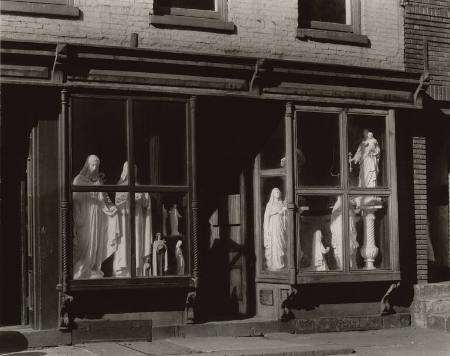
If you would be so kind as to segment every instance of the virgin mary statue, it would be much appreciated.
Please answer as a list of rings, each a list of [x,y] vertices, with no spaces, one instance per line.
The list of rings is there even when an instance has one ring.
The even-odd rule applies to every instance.
[[[107,194],[103,192],[73,192],[74,224],[74,279],[103,278],[103,273],[101,270],[101,265],[104,260],[114,253],[116,246],[116,237],[118,234],[118,229],[117,210],[110,200]],[[99,175],[99,167],[100,161],[98,157],[94,155],[88,156],[84,165],[80,172],[75,178],[73,182],[74,185],[101,185],[102,181]]]
[[[285,268],[286,242],[286,224],[287,220],[286,215],[286,208],[281,199],[281,191],[277,188],[273,188],[271,192],[270,198],[266,206],[264,217],[263,228],[265,255],[266,264],[269,271],[275,271]]]
[[[134,216],[135,220],[136,252],[136,276],[141,277],[145,276],[144,265],[151,254],[151,238],[152,234],[151,213],[151,205],[150,198],[148,193],[135,193],[135,212]],[[117,244],[117,251],[115,252],[113,264],[114,276],[119,277],[130,277],[129,249],[131,236],[130,227],[130,204],[129,193],[125,192],[117,192],[115,201],[118,211],[120,230],[120,234]],[[123,170],[120,178],[118,182],[119,186],[128,184],[128,161],[123,164]]]

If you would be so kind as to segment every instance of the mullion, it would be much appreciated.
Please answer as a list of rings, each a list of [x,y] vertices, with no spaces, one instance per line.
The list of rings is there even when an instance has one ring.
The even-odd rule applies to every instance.
[[[127,100],[127,114],[126,118],[127,136],[127,149],[128,171],[129,204],[130,214],[129,213],[130,233],[130,252],[128,252],[130,257],[130,274],[131,278],[136,277],[136,253],[135,222],[135,178],[134,148],[133,125],[133,102],[129,97]]]
[[[347,111],[345,108],[340,115],[340,139],[341,161],[341,186],[344,187],[344,191],[341,197],[342,201],[342,237],[343,241],[341,241],[343,247],[342,252],[342,271],[347,274],[350,270],[350,264],[349,262],[350,258],[348,237],[350,236],[349,227],[349,190],[348,183],[349,179],[348,164],[348,128]]]

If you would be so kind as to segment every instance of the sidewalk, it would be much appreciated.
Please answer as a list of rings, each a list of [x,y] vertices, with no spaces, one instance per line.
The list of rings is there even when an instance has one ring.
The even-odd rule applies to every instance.
[[[32,356],[63,356],[67,355],[80,356],[130,356],[155,355],[226,356],[248,356],[265,355],[296,356],[347,355],[351,354],[369,356],[395,356],[399,355],[416,356],[450,356],[450,334],[426,329],[402,328],[369,331],[295,335],[286,333],[270,333],[263,336],[249,337],[214,337],[172,338],[150,342],[110,342],[58,347],[45,349],[37,349],[11,353],[3,355]]]

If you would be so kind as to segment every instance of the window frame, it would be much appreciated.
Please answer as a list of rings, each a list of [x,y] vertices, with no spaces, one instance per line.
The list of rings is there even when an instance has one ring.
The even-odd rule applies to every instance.
[[[157,0],[154,0],[153,9],[154,14],[150,17],[150,23],[156,26],[168,26],[179,27],[198,28],[214,30],[224,32],[235,32],[234,23],[228,21],[228,0],[215,0],[216,8],[215,10],[202,10],[185,8],[162,6],[158,5]]]
[[[193,139],[191,129],[191,122],[194,118],[190,115],[190,102],[188,98],[164,96],[155,96],[111,95],[75,93],[70,95],[69,101],[68,140],[67,146],[68,152],[68,175],[71,179],[68,183],[69,198],[70,206],[73,206],[73,192],[127,192],[130,196],[130,212],[129,216],[130,230],[130,252],[131,256],[130,263],[130,277],[125,278],[109,277],[97,279],[73,279],[73,259],[70,260],[69,277],[72,290],[123,289],[144,288],[187,288],[192,287],[192,273],[193,269],[192,248],[192,181],[192,151]],[[108,184],[95,186],[73,185],[73,137],[74,133],[73,126],[73,99],[106,100],[116,100],[125,102],[126,110],[126,155],[129,166],[133,166],[135,162],[134,157],[134,139],[133,130],[134,126],[133,105],[135,101],[177,102],[185,105],[186,148],[185,153],[186,164],[185,168],[186,178],[185,185],[137,184],[134,174],[134,170],[129,170],[129,179],[127,185]],[[135,202],[134,195],[139,192],[146,193],[179,193],[187,198],[185,224],[186,231],[185,242],[185,254],[186,274],[182,276],[176,275],[137,277],[135,265],[135,225],[134,212]],[[70,241],[74,240],[72,228]],[[70,250],[73,251],[73,246],[70,242]]]

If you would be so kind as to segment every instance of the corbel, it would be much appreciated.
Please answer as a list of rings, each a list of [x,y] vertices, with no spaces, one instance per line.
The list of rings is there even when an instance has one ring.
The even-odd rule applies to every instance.
[[[68,55],[68,47],[67,43],[57,43],[55,51],[55,56],[53,65],[51,73],[51,78],[52,82],[57,83],[63,83],[65,79],[65,66],[67,61]]]
[[[265,59],[257,59],[255,65],[254,70],[249,86],[249,93],[257,95],[261,95],[265,83],[265,75],[268,71],[268,61]]]

